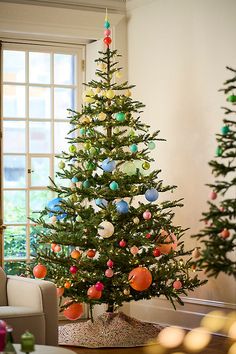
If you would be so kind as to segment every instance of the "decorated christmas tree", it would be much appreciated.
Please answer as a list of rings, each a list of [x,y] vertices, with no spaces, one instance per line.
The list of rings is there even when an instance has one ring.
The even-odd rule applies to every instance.
[[[63,186],[55,182],[49,187],[57,196],[50,201],[35,223],[42,228],[38,235],[39,244],[35,258],[37,264],[33,271],[35,277],[52,279],[56,284],[59,296],[63,295],[71,300],[62,306],[65,316],[71,319],[77,319],[81,314],[81,303],[88,303],[91,309],[95,304],[106,304],[108,313],[112,313],[125,302],[136,301],[164,295],[174,305],[176,301],[183,305],[181,297],[202,284],[194,271],[190,257],[191,251],[185,251],[182,239],[185,230],[173,224],[174,208],[182,206],[182,200],[164,200],[163,196],[165,192],[172,192],[177,186],[164,185],[159,175],[161,171],[156,169],[150,153],[162,139],[158,137],[159,131],[151,133],[148,125],[141,122],[140,116],[144,107],[142,103],[131,98],[131,86],[126,82],[120,83],[121,71],[117,61],[119,56],[116,50],[111,50],[110,24],[106,18],[105,23],[104,41],[105,49],[97,60],[96,74],[99,80],[93,80],[86,85],[81,112],[70,111],[71,130],[68,135],[68,151],[64,151],[60,156],[58,177],[62,180],[70,180],[70,186]]]
[[[236,70],[226,67],[234,76],[224,83],[224,88],[220,90],[224,92],[226,96],[226,100],[232,107],[222,107],[225,115],[220,133],[216,134],[217,145],[215,158],[209,162],[213,175],[216,179],[214,183],[208,185],[211,189],[208,203],[209,207],[208,211],[203,213],[202,221],[205,221],[205,227],[200,233],[194,236],[201,240],[204,245],[199,255],[200,257],[197,263],[204,268],[209,276],[218,276],[220,272],[236,277],[236,259],[235,255],[236,247],[236,158],[236,123],[235,119],[236,111],[234,107],[236,104],[236,97],[234,93],[236,89]]]

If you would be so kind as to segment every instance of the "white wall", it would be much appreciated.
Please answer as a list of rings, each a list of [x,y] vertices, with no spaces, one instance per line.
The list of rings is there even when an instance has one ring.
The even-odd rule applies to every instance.
[[[184,197],[184,207],[176,212],[176,223],[191,228],[185,239],[188,248],[198,245],[196,240],[190,239],[190,235],[199,231],[202,225],[199,221],[202,212],[207,210],[207,203],[209,188],[204,184],[214,181],[208,163],[214,156],[216,147],[215,134],[221,130],[223,113],[220,108],[225,102],[224,94],[217,92],[227,78],[226,65],[236,67],[236,48],[235,44],[236,24],[235,18],[236,10],[236,0],[129,0],[128,5],[128,64],[129,82],[136,85],[133,97],[145,103],[146,107],[143,119],[152,126],[153,130],[161,129],[160,137],[167,138],[167,142],[159,143],[154,153],[157,165],[162,169],[161,175],[166,183],[179,185],[174,197],[179,198]],[[227,309],[235,308],[236,292],[235,280],[231,277],[222,275],[217,280],[211,279],[205,286],[189,295],[193,298],[185,307],[185,312],[192,312],[192,321],[208,310],[221,307]],[[163,308],[163,300],[153,300],[148,302],[133,304],[130,311],[140,317],[150,317],[153,321],[178,322],[179,318],[178,313],[173,314],[170,309],[167,317],[162,316]]]

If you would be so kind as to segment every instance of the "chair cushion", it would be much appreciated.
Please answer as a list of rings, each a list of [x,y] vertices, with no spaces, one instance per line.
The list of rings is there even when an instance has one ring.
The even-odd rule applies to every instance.
[[[0,266],[0,306],[6,306],[7,304],[6,286],[7,279],[6,281],[6,275],[3,269]]]
[[[44,318],[44,314],[40,311],[27,307],[17,306],[0,306],[0,318],[2,319],[11,318],[28,317],[43,316]]]

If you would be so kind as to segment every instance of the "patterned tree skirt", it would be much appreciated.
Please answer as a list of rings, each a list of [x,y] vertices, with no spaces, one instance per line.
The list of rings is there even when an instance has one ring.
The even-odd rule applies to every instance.
[[[66,324],[59,327],[59,344],[62,345],[79,346],[91,348],[110,347],[129,347],[142,346],[155,339],[162,328],[159,326],[148,323],[142,322],[126,315],[121,312],[116,313],[105,313],[101,315],[93,322],[89,320],[85,322],[79,322]]]

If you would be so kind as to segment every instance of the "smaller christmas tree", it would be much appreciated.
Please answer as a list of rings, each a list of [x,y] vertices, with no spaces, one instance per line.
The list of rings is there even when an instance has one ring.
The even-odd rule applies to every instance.
[[[235,256],[236,240],[236,193],[236,159],[236,123],[235,119],[236,109],[225,107],[221,107],[224,111],[225,116],[220,134],[216,134],[217,145],[215,158],[208,163],[212,169],[212,173],[216,179],[214,184],[207,184],[211,189],[208,203],[209,207],[208,211],[202,214],[205,225],[204,229],[198,234],[193,236],[201,240],[205,247],[200,253],[197,263],[204,268],[209,276],[218,276],[221,272],[236,277],[236,260]],[[227,96],[226,100],[234,107],[236,104],[236,96],[234,93],[236,89],[236,70],[229,67],[226,68],[235,75],[224,83],[225,87],[221,89]]]

